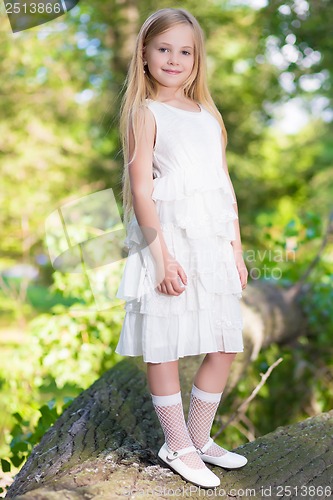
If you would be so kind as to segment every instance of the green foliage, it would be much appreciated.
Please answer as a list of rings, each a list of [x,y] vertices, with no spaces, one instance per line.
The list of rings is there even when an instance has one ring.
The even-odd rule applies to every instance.
[[[298,214],[294,213],[292,218],[283,218],[277,213],[274,217],[268,213],[262,213],[258,219],[258,224],[262,230],[262,238],[260,244],[253,249],[247,248],[245,252],[245,257],[249,270],[250,279],[261,279],[270,280],[281,286],[289,286],[299,280],[319,251],[326,229],[326,222],[318,213],[304,210]],[[316,265],[315,277],[325,276],[332,271],[332,263],[328,256],[329,248],[325,250],[326,257],[322,258]]]
[[[12,465],[18,469],[29,456],[33,447],[60,415],[70,402],[83,390],[88,387],[118,360],[119,356],[113,352],[117,337],[113,329],[119,330],[122,313],[114,311],[108,316],[99,312],[84,314],[79,318],[75,318],[64,306],[57,306],[52,314],[43,314],[38,316],[31,323],[30,338],[29,345],[25,346],[16,362],[20,367],[19,371],[12,370],[10,380],[2,373],[4,366],[0,371],[0,378],[4,382],[0,398],[8,427],[13,420],[17,421],[7,433],[7,439],[11,439],[9,443],[9,450],[2,446],[2,469],[4,473]],[[21,408],[9,417],[10,408]],[[15,389],[9,399],[8,387]],[[37,412],[40,416],[35,425]],[[39,406],[41,401],[47,401]],[[61,401],[65,402],[61,408]],[[22,379],[22,366],[24,377]]]
[[[52,426],[62,413],[71,403],[74,398],[65,398],[61,408],[57,410],[55,398],[49,401],[41,407],[39,409],[40,416],[36,425],[35,426],[30,422],[24,419],[20,413],[16,412],[12,415],[16,422],[11,429],[9,435],[10,433],[11,440],[9,445],[10,449],[10,453],[7,460],[5,459],[1,459],[2,472],[9,472],[11,469],[11,464],[16,468],[22,465],[22,464],[30,454],[33,448],[40,440],[47,430]]]
[[[332,315],[333,293],[333,273],[331,267],[331,274],[327,274],[319,277],[319,281],[311,283],[307,294],[302,297],[301,303],[308,320],[309,327],[317,346],[323,349],[323,354],[329,363],[330,359],[330,352],[325,349],[330,344],[333,333],[333,319]]]
[[[297,422],[319,413],[329,411],[332,407],[333,402],[332,365],[332,348],[330,343],[323,343],[316,337],[311,337],[300,336],[297,340],[283,346],[273,344],[263,351],[249,368],[248,379],[254,387],[259,380],[258,374],[265,371],[277,358],[282,357],[283,361],[273,371],[256,398],[252,401],[246,416],[254,427],[259,435],[263,435],[269,432],[275,427]],[[323,322],[321,326],[325,330]]]
[[[270,432],[275,426],[288,424],[331,409],[333,402],[333,386],[332,382],[333,366],[333,351],[331,342],[333,331],[333,317],[331,313],[333,301],[333,276],[332,243],[328,240],[326,247],[321,249],[328,223],[315,212],[302,210],[299,215],[295,215],[289,220],[276,221],[265,224],[269,218],[263,214],[262,221],[264,238],[266,253],[262,252],[263,257],[258,266],[258,259],[248,263],[251,272],[256,264],[260,271],[269,269],[268,279],[272,279],[272,270],[277,269],[282,273],[273,281],[280,286],[290,286],[301,278],[316,258],[316,264],[307,278],[300,300],[300,304],[307,319],[307,331],[296,340],[281,346],[274,344],[263,350],[249,368],[247,380],[238,385],[233,403],[243,400],[253,389],[259,381],[258,374],[268,368],[280,356],[284,360],[273,372],[250,406],[246,416],[260,435]],[[285,385],[288,380],[288,391]]]
[[[63,301],[72,304],[68,306],[58,303],[47,312],[37,314],[29,323],[27,333],[30,340],[16,351],[14,360],[5,360],[0,367],[0,379],[2,386],[0,398],[6,419],[3,423],[7,429],[7,439],[11,439],[6,450],[5,446],[0,448],[3,459],[2,466],[6,469],[10,463],[17,468],[22,465],[45,432],[54,422],[66,407],[66,402],[70,401],[102,375],[107,370],[111,368],[121,357],[114,352],[123,318],[124,311],[119,300],[109,304],[109,308],[103,311],[98,310],[94,301],[94,297],[84,275],[54,273],[54,282],[51,288],[52,293],[62,294]],[[82,297],[87,301],[70,303],[70,299],[76,295]],[[5,376],[10,370],[11,378]],[[9,418],[11,408],[15,409]],[[37,422],[37,414],[41,414]]]
[[[32,335],[29,350],[33,353],[37,371],[41,371],[56,380],[58,386],[62,387],[67,383],[85,386],[90,383],[106,370],[112,367],[117,357],[114,352],[123,313],[114,309],[107,312],[91,311],[86,312],[82,310],[78,313],[74,307],[66,308],[59,305],[52,309],[54,314],[41,314],[31,322],[31,331]]]

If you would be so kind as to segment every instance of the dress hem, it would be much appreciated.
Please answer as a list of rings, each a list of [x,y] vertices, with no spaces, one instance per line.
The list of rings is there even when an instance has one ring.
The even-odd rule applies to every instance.
[[[197,356],[203,354],[215,353],[216,352],[221,352],[229,354],[230,353],[239,353],[244,352],[244,348],[241,350],[235,350],[229,351],[223,350],[205,351],[207,350],[198,353],[186,354],[182,356],[168,360],[160,361],[155,361],[142,359],[146,363],[156,363],[156,364],[175,361],[191,356]],[[119,355],[120,355],[124,357],[143,357],[143,354],[121,354],[120,352],[116,351],[115,352]]]

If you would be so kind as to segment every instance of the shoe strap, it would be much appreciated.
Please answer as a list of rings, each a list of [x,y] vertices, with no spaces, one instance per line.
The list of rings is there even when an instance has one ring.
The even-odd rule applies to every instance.
[[[208,441],[205,445],[200,448],[197,448],[197,450],[200,454],[204,454],[207,449],[209,449],[209,448],[214,442],[214,440],[210,437]]]
[[[168,452],[167,459],[171,461],[191,452],[197,452],[196,448],[192,445],[190,446],[179,450],[173,451],[168,448]]]

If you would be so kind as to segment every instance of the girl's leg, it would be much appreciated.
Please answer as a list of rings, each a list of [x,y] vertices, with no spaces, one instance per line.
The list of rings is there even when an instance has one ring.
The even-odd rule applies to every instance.
[[[170,361],[172,362],[156,363],[147,363],[147,375],[148,385],[151,393],[156,395],[163,396],[172,394],[176,393],[180,391],[180,385],[178,367],[178,361]]]
[[[225,387],[230,371],[231,365],[236,356],[237,353],[214,352],[206,354],[206,355],[196,374],[194,381],[195,386],[201,389],[201,390],[213,393],[218,393],[223,391]]]
[[[201,448],[208,442],[212,425],[227,381],[231,365],[237,353],[214,352],[206,354],[205,358],[196,374],[192,388],[188,420],[187,424],[190,436],[194,444],[197,448]],[[204,453],[213,456],[223,456],[227,451],[214,443]]]
[[[189,435],[184,416],[180,387],[178,368],[178,361],[161,363],[147,363],[147,377],[153,405],[161,425],[165,438],[165,442],[170,450],[175,451],[192,446],[193,444]],[[194,451],[179,457],[187,466],[196,469],[202,469],[206,467],[196,451]]]

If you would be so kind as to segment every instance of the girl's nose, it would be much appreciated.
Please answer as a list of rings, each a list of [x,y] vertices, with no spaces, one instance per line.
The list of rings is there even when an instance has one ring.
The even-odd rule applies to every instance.
[[[178,61],[177,56],[178,55],[174,54],[170,53],[169,60],[168,62],[173,64],[177,64]]]

